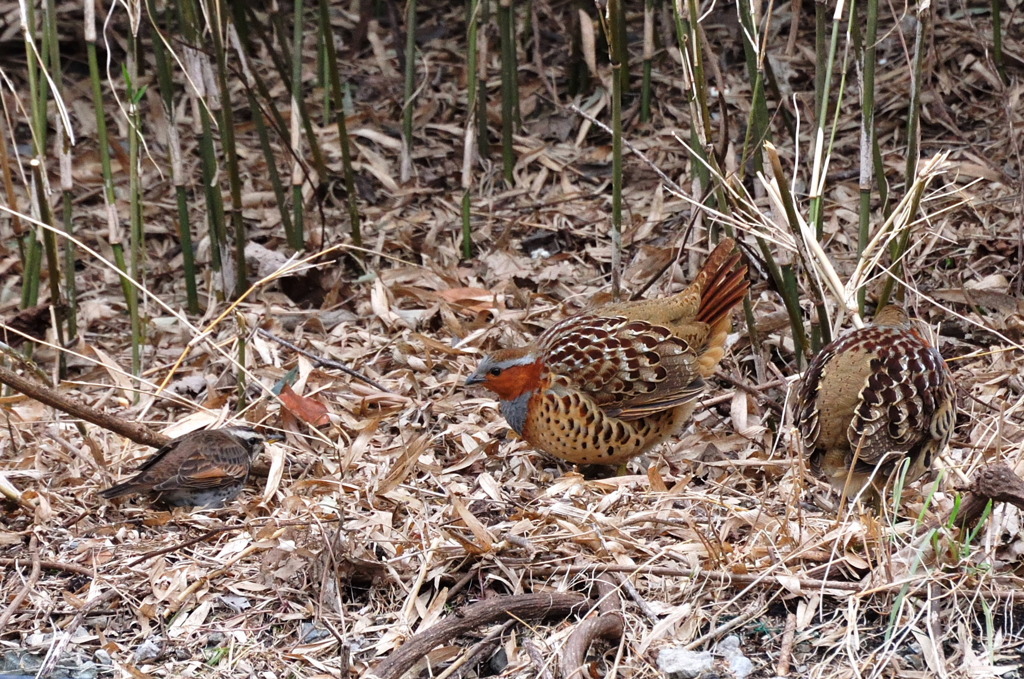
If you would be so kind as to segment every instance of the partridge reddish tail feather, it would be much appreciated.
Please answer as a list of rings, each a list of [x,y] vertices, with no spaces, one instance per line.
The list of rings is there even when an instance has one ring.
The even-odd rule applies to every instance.
[[[534,447],[553,456],[581,464],[618,464],[645,452],[680,429],[687,422],[708,378],[723,355],[731,310],[747,292],[748,282],[733,240],[726,237],[710,255],[693,282],[681,292],[665,298],[612,304],[589,309],[556,323],[527,346],[499,351],[487,356],[467,381],[467,385],[481,385],[497,395],[501,412],[511,427]]]
[[[930,468],[935,457],[946,447],[955,425],[956,407],[954,379],[938,351],[929,345],[900,307],[888,306],[878,311],[871,324],[843,335],[822,349],[808,368],[797,396],[796,422],[812,467],[850,499],[863,493],[864,498],[877,505],[897,468],[908,461],[907,482],[915,480]]]

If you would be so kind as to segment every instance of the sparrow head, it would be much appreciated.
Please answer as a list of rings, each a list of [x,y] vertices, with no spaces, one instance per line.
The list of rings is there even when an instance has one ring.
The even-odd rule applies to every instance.
[[[265,435],[248,426],[229,426],[222,429],[224,433],[228,434],[239,441],[250,453],[253,458],[262,452],[263,446],[266,441],[280,440],[281,437],[277,434]]]

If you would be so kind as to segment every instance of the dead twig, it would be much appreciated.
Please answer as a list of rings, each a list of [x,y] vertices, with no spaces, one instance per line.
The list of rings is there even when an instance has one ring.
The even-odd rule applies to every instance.
[[[566,679],[577,679],[588,676],[585,663],[587,652],[594,640],[603,639],[616,644],[621,640],[624,628],[624,620],[621,612],[622,604],[617,588],[607,575],[601,575],[596,578],[596,585],[600,596],[597,616],[579,623],[569,637],[562,652],[560,664],[562,677]]]
[[[18,593],[0,616],[0,635],[3,635],[7,623],[28,596],[35,588],[40,576],[41,568],[41,563],[39,558],[37,537],[34,534],[30,539],[29,550],[32,563],[32,569],[28,578]]]
[[[777,584],[776,577],[763,574],[736,574],[719,571],[710,571],[669,567],[620,565],[621,564],[589,564],[580,566],[541,566],[528,568],[531,576],[571,575],[586,573],[631,573],[652,575],[666,577],[675,577],[714,581],[727,586],[746,586],[756,584]],[[787,575],[787,581],[799,584],[802,589],[817,590],[831,590],[852,593],[859,593],[865,588],[860,582],[854,582],[803,578]]]
[[[339,370],[352,377],[372,386],[381,391],[388,393],[395,393],[370,378],[336,361],[315,355],[282,338],[281,338],[262,328],[258,328],[257,332],[263,336],[276,342],[312,360],[317,367],[325,367]]]
[[[36,675],[40,677],[49,676],[73,637],[89,613],[100,605],[117,595],[117,590],[109,589],[84,604],[69,624],[65,627],[63,632],[55,635],[56,639],[50,648]]]
[[[366,675],[366,679],[397,679],[402,676],[422,657],[438,646],[479,627],[513,618],[524,622],[552,617],[562,617],[585,610],[592,602],[586,595],[575,593],[548,593],[505,596],[491,598],[465,607],[448,616],[428,629],[413,636],[406,643],[377,665]]]
[[[58,570],[85,576],[90,577],[95,577],[95,572],[88,568],[72,563],[59,562],[44,560],[40,560],[39,563],[41,568],[52,570]],[[23,560],[11,558],[0,558],[0,566],[7,568],[16,566],[20,563],[23,563]]]
[[[959,513],[956,518],[956,524],[962,528],[970,528],[980,519],[989,501],[1009,503],[1024,510],[1024,481],[1005,463],[993,463],[980,468],[975,474],[967,488],[968,493],[961,504]]]
[[[776,667],[776,676],[787,676],[789,672],[793,645],[794,645],[797,619],[795,613],[788,613],[787,615],[785,628],[780,647],[779,655]]]
[[[97,410],[44,384],[28,379],[5,367],[0,366],[0,382],[31,398],[77,418],[84,420],[102,428],[116,433],[137,443],[157,448],[166,444],[171,439],[135,422]]]

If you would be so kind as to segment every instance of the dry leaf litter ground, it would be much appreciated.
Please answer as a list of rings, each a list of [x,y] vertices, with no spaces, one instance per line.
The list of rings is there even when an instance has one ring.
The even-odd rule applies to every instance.
[[[956,482],[987,461],[1022,462],[1021,313],[1021,15],[1004,12],[1010,87],[1000,85],[990,57],[990,16],[953,3],[935,7],[923,103],[922,154],[951,151],[950,170],[931,186],[906,267],[913,307],[933,329],[962,386],[960,424],[947,455],[950,470],[936,485],[912,487],[899,517],[852,513],[839,520],[810,501],[828,492],[806,474],[781,416],[796,363],[780,300],[752,262],[757,343],[738,322],[731,350],[691,427],[622,476],[596,479],[544,458],[510,436],[491,399],[464,390],[460,383],[485,350],[521,341],[609,289],[610,160],[606,136],[563,107],[564,36],[544,32],[539,59],[558,88],[559,105],[535,70],[520,71],[524,134],[517,138],[516,185],[506,189],[492,160],[477,171],[473,206],[477,259],[460,260],[457,239],[464,71],[449,48],[463,23],[447,6],[424,15],[413,180],[398,182],[401,78],[389,32],[374,23],[365,57],[345,61],[355,114],[349,123],[358,162],[369,276],[360,277],[342,259],[321,268],[325,310],[303,309],[273,285],[262,288],[193,349],[172,378],[206,387],[197,404],[152,395],[196,333],[149,303],[146,387],[134,405],[125,314],[113,273],[88,257],[81,272],[84,337],[71,358],[74,392],[95,406],[176,434],[223,420],[238,403],[238,341],[246,338],[246,420],[287,428],[287,441],[272,445],[251,491],[222,511],[160,513],[135,502],[111,505],[95,495],[149,452],[89,426],[86,439],[69,419],[27,399],[8,398],[0,453],[8,478],[36,502],[34,511],[8,505],[0,535],[5,609],[25,589],[0,638],[5,657],[30,663],[60,639],[66,664],[107,676],[358,676],[418,633],[487,597],[557,591],[592,592],[596,574],[610,569],[626,626],[621,641],[592,648],[593,676],[654,677],[663,646],[713,652],[720,676],[743,676],[722,645],[735,635],[755,677],[774,676],[781,654],[797,677],[1021,677],[1021,515],[1001,506],[968,547],[945,531],[921,545],[922,524],[949,511]],[[691,204],[670,194],[648,167],[630,155],[626,165],[625,288],[636,289],[673,254],[691,217]],[[630,114],[627,137],[668,175],[692,188],[693,167],[677,136],[688,139],[688,110],[677,63],[667,53],[658,61],[655,121],[643,126]],[[856,262],[857,105],[852,95],[845,100],[827,185],[826,249],[844,280]],[[461,676],[555,677],[559,654],[579,617],[508,627]],[[897,195],[902,189],[909,19],[885,22],[878,122],[887,175]],[[171,185],[147,164],[148,287],[162,299],[182,303]],[[704,20],[730,112],[728,162],[735,168],[749,93],[731,8]],[[101,245],[105,222],[89,105],[71,90],[73,117],[83,142],[76,168],[76,225],[86,243]],[[805,15],[795,44],[772,54],[786,110],[809,118],[813,56],[810,17]],[[283,253],[278,214],[257,152],[242,156],[252,239]],[[287,419],[266,391],[296,368],[295,392],[328,406],[330,423],[318,429]],[[258,327],[365,374],[386,391],[324,367],[251,330]],[[692,252],[653,288],[660,295],[690,279],[705,242],[698,227]],[[453,639],[428,655],[434,676],[492,629]],[[344,205],[324,205],[323,245],[347,242]],[[805,192],[809,127],[802,125],[800,147],[779,145],[788,169],[799,160],[795,186]],[[17,252],[6,245],[3,313],[15,313]],[[771,44],[784,45],[791,18],[789,6],[777,9]],[[165,165],[163,134],[155,122],[148,153]],[[568,9],[536,3],[540,22],[555,21]],[[319,136],[337,163],[337,135],[327,126]],[[56,356],[44,347],[33,358],[50,371]],[[257,150],[255,132],[241,127],[239,141]],[[202,328],[223,308],[210,297]],[[352,30],[352,15],[337,13],[337,30]],[[779,232],[776,256],[791,259]]]

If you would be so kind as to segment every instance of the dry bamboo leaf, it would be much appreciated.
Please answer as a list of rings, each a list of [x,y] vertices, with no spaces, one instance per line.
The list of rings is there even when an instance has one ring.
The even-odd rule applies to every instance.
[[[287,411],[303,422],[315,427],[323,427],[330,424],[330,420],[327,407],[318,400],[297,394],[287,383],[281,390],[279,397]]]

